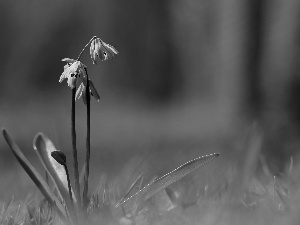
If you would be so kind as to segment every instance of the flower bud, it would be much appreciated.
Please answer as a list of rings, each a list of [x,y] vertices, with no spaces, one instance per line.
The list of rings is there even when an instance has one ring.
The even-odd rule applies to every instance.
[[[51,151],[51,155],[59,164],[63,165],[66,165],[66,157],[64,153],[60,151],[53,151],[52,153]]]

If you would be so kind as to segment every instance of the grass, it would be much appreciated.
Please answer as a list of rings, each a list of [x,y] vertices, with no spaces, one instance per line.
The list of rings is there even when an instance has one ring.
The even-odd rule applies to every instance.
[[[240,135],[225,142],[216,137],[215,143],[208,140],[191,145],[189,140],[181,142],[174,139],[162,143],[157,139],[146,144],[151,154],[147,154],[147,159],[140,165],[141,161],[133,158],[143,146],[133,145],[136,151],[132,151],[132,142],[124,144],[120,152],[116,152],[120,145],[111,145],[107,152],[95,151],[91,169],[91,183],[90,188],[94,198],[92,205],[96,205],[95,198],[100,202],[90,217],[90,223],[95,224],[101,222],[109,224],[119,224],[121,219],[124,223],[132,221],[124,218],[115,212],[110,202],[115,203],[123,197],[130,186],[142,171],[147,182],[154,174],[162,175],[188,160],[193,158],[203,151],[221,151],[222,155],[214,162],[170,186],[170,188],[181,193],[182,205],[177,205],[172,210],[161,213],[158,206],[150,199],[148,203],[149,212],[148,219],[155,224],[276,224],[297,224],[299,205],[298,201],[300,184],[298,179],[299,169],[296,158],[293,158],[294,164],[290,173],[290,162],[286,167],[285,174],[275,178],[276,185],[274,185],[274,173],[268,171],[267,160],[262,158],[261,145],[263,138],[259,132],[253,133],[251,127],[246,135]],[[43,200],[41,196],[35,197],[36,189],[29,189],[33,196],[12,201],[8,211],[1,214],[1,223],[6,224],[8,220],[13,221],[20,206],[17,221],[23,221],[28,214],[26,205],[30,203],[31,208],[39,212],[39,202]],[[5,180],[10,180],[5,176],[16,176],[17,165],[14,165],[9,172],[7,167],[1,177]],[[137,224],[147,224],[147,219],[137,214]],[[6,202],[0,203],[0,208],[8,206],[10,196],[5,196]],[[110,193],[110,199],[103,200],[103,193]],[[197,198],[197,204],[186,207],[189,203]],[[105,163],[110,158],[112,159],[113,167]],[[281,188],[287,192],[287,198],[280,192]],[[19,177],[23,179],[28,175],[20,173]],[[22,189],[15,189],[18,196]],[[190,148],[199,150],[196,151],[185,151]],[[103,151],[106,146],[100,146]],[[27,183],[32,182],[27,179]],[[110,151],[114,152],[107,155]],[[126,161],[128,165],[124,165]]]
[[[130,211],[132,206],[123,210],[119,210],[114,207],[117,203],[126,193],[130,185],[138,178],[139,174],[133,173],[140,163],[134,160],[126,166],[118,176],[106,176],[102,174],[90,197],[88,224],[217,224],[297,224],[298,219],[299,201],[299,168],[294,164],[288,164],[283,174],[279,177],[274,177],[261,153],[260,142],[264,140],[260,132],[250,132],[244,146],[243,157],[233,157],[230,163],[226,156],[222,157],[198,171],[169,186],[166,192],[160,192],[158,197],[154,196],[145,202],[134,216],[124,216],[124,212]],[[1,218],[2,224],[60,224],[59,220],[41,197],[29,197],[23,201],[12,201],[2,204]],[[144,171],[145,177],[153,171]],[[258,166],[261,170],[255,171]],[[160,161],[166,163],[166,160]]]
[[[155,174],[160,176],[177,167],[181,164],[200,155],[215,151],[223,154],[214,162],[170,186],[170,188],[181,193],[181,197],[183,204],[175,207],[170,211],[160,213],[157,205],[150,199],[147,206],[151,213],[148,217],[155,224],[207,224],[297,224],[299,205],[299,167],[297,163],[297,158],[293,158],[294,164],[290,173],[290,162],[286,167],[285,174],[277,177],[277,173],[268,171],[266,163],[267,159],[261,158],[262,154],[261,143],[264,139],[260,132],[253,133],[252,128],[242,129],[239,135],[227,139],[218,137],[180,140],[172,138],[170,134],[161,134],[160,140],[149,133],[150,141],[143,140],[145,134],[139,132],[118,138],[117,134],[110,125],[112,121],[127,122],[129,117],[132,125],[142,131],[141,123],[135,123],[133,118],[144,118],[146,127],[152,122],[158,120],[150,113],[141,115],[134,111],[122,111],[123,106],[116,110],[117,114],[103,103],[106,109],[101,109],[100,117],[106,117],[107,124],[102,120],[98,122],[109,132],[95,135],[100,137],[101,145],[96,141],[100,139],[93,138],[93,157],[91,163],[91,192],[101,200],[104,193],[110,193],[111,199],[100,203],[90,218],[91,224],[97,224],[102,221],[112,224],[118,224],[120,219],[124,223],[129,221],[118,214],[114,215],[109,201],[116,202],[122,198],[131,184],[143,171],[145,178],[145,182],[151,179]],[[19,219],[26,217],[27,211],[26,206],[28,202],[38,211],[39,203],[43,198],[33,186],[25,173],[19,170],[20,166],[7,164],[1,171],[2,187],[9,183],[6,190],[2,190],[2,200],[0,207],[8,205],[11,193],[19,196],[10,206],[11,210],[7,212],[1,217],[4,222],[14,217],[20,204]],[[18,142],[23,138],[28,140],[20,146],[26,146],[29,142],[27,154],[33,152],[30,139],[27,134],[34,134],[41,125],[46,132],[50,124],[55,122],[46,120],[47,118],[63,118],[67,115],[61,110],[53,117],[50,110],[49,115],[38,112],[31,112],[32,117],[27,122],[34,124],[39,124],[39,127],[28,127],[29,132],[18,131]],[[60,144],[59,149],[67,149],[71,144],[71,140],[54,139]],[[280,197],[279,189],[288,190],[288,199]],[[138,224],[147,224],[143,217],[138,215],[136,219]],[[61,123],[63,132],[65,128],[65,137],[69,129],[67,120],[65,124]],[[273,192],[275,174],[278,191]],[[37,167],[36,158],[29,157],[31,162]],[[186,208],[194,199],[197,199],[197,204]],[[84,139],[82,139],[79,147],[84,149]],[[8,152],[7,146],[2,146],[3,152]],[[11,179],[17,176],[21,178],[17,182]],[[64,134],[56,134],[51,137],[62,137]],[[34,122],[42,114],[41,122]],[[25,197],[29,190],[33,196]],[[286,205],[290,206],[282,210],[281,205]],[[66,157],[71,159],[71,151]],[[118,142],[112,142],[111,139],[118,139]],[[176,126],[172,126],[173,131],[177,130]],[[136,141],[130,141],[134,136]],[[157,116],[167,112],[161,112]],[[128,126],[125,122],[122,126]],[[197,131],[202,137],[202,133]]]
[[[258,176],[252,176],[248,183],[243,187],[239,186],[239,169],[231,167],[226,171],[221,172],[215,177],[204,183],[200,181],[193,176],[188,177],[177,184],[171,185],[168,191],[168,195],[160,198],[166,201],[169,197],[174,205],[170,211],[163,207],[163,203],[154,198],[146,202],[138,213],[133,217],[126,218],[121,210],[117,210],[114,206],[121,197],[126,191],[123,187],[119,177],[109,179],[103,175],[100,179],[98,184],[90,198],[88,224],[122,224],[154,224],[291,224],[296,223],[299,206],[298,198],[299,196],[299,185],[297,177],[298,172],[294,168],[289,178],[285,177],[276,179],[275,184],[273,179],[266,174]],[[28,197],[25,201],[17,202],[13,200],[2,205],[1,214],[1,224],[60,224],[59,220],[51,210],[46,202],[41,198]],[[195,184],[192,188],[188,184]],[[177,192],[181,196],[176,198]],[[180,190],[185,190],[185,192],[180,192]],[[129,165],[130,168],[135,165]]]

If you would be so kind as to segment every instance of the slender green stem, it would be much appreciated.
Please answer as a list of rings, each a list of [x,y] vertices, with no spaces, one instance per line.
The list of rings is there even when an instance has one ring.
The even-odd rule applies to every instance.
[[[77,153],[76,142],[76,138],[75,119],[75,100],[76,88],[73,88],[72,91],[72,110],[71,115],[72,113],[71,120],[71,126],[72,138],[73,156],[73,165],[75,184],[75,195],[77,199],[78,203],[78,205],[81,205],[80,196],[80,192],[79,177],[78,162]]]
[[[95,36],[93,36],[90,40],[84,47],[80,53],[77,59],[77,61],[79,61],[81,56],[84,51],[95,38],[98,38]]]
[[[72,214],[74,218],[73,218],[75,223],[73,224],[78,225],[78,211],[75,211],[79,209],[77,207],[75,210],[74,204],[72,192],[70,179],[68,169],[66,164],[63,165],[66,172],[68,187],[69,195],[71,203],[71,208],[72,206],[71,213]]]
[[[85,165],[84,184],[83,194],[84,208],[87,208],[88,200],[88,196],[87,198],[88,192],[88,184],[89,172],[90,154],[90,92],[89,94],[90,87],[89,83],[88,74],[87,76],[87,84],[86,89],[87,115],[87,128],[86,147],[86,154]],[[87,70],[86,73],[87,74]]]
[[[69,194],[71,203],[74,208],[73,198],[72,194],[71,187],[70,179],[67,167],[66,163],[64,166],[66,173],[68,185]]]

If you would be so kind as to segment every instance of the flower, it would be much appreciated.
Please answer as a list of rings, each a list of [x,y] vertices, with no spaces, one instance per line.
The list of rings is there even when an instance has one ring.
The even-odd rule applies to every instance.
[[[82,96],[84,104],[86,105],[87,100],[86,93],[86,83],[85,85],[83,81],[79,86],[76,92],[75,99],[75,101],[81,98],[81,96]],[[89,85],[90,93],[98,102],[100,101],[100,97],[95,87],[94,86],[93,82],[90,79],[89,81]]]
[[[115,55],[118,55],[119,53],[114,47],[104,42],[99,38],[95,38],[91,43],[90,49],[90,53],[93,64],[97,64],[96,58],[97,56],[103,61],[104,61],[116,58],[115,57]]]
[[[76,81],[78,77],[79,81],[79,82],[84,80],[86,77],[86,66],[79,61],[73,59],[65,58],[61,60],[67,62],[67,63],[64,67],[64,71],[60,77],[59,82],[61,83],[64,79],[68,79],[67,84],[68,82],[68,86],[72,89],[76,87]]]

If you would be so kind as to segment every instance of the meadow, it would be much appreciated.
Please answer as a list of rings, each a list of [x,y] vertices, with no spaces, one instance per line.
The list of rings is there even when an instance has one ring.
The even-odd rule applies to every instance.
[[[0,125],[2,132],[0,143],[0,224],[119,224],[123,225],[178,224],[299,224],[299,188],[300,108],[298,103],[300,94],[299,63],[299,1],[261,0],[241,1],[237,0],[223,1],[190,0],[186,1],[152,1],[92,0],[88,2],[63,0],[65,1],[0,1],[1,74],[0,91]],[[31,168],[25,172],[16,157],[26,166],[25,157],[42,177],[38,178]],[[74,153],[77,146],[78,174],[75,173]],[[43,166],[41,162],[58,166],[57,172]],[[89,39],[90,51],[79,52]],[[42,147],[50,139],[55,147]],[[20,157],[12,138],[25,156]],[[71,183],[67,178],[66,167],[68,167]],[[76,98],[76,121],[74,110]],[[76,143],[73,137],[76,128]]]
[[[92,127],[91,148],[91,160],[90,193],[98,193],[100,201],[97,211],[90,220],[90,224],[228,224],[297,224],[299,204],[297,200],[299,196],[299,168],[296,157],[292,157],[281,173],[271,170],[263,153],[264,132],[258,124],[253,123],[243,127],[239,126],[239,130],[222,130],[220,125],[222,121],[215,123],[205,124],[213,114],[205,113],[204,109],[201,114],[195,108],[195,104],[183,107],[172,106],[169,111],[165,109],[149,110],[139,109],[136,105],[124,110],[125,106],[108,104],[106,110],[103,105],[97,114],[91,113],[94,120]],[[1,218],[2,224],[52,224],[52,220],[46,221],[41,219],[23,223],[28,216],[28,206],[39,208],[43,197],[28,176],[14,158],[9,149],[2,140],[1,154],[5,155],[5,159],[1,163],[1,193],[2,205]],[[43,174],[43,168],[33,151],[32,138],[38,131],[42,131],[50,137],[58,149],[63,150],[67,156],[67,161],[71,161],[71,154],[70,121],[63,119],[69,113],[62,105],[55,113],[49,109],[36,104],[33,111],[23,112],[27,124],[38,124],[33,126],[16,126],[25,120],[20,116],[15,116],[14,120],[3,121],[30,162]],[[167,196],[154,197],[147,201],[140,212],[134,219],[127,219],[113,213],[114,209],[114,204],[124,196],[129,187],[142,172],[146,183],[155,175],[161,176],[182,164],[194,158],[216,152],[222,153],[218,158],[173,184],[167,188]],[[79,159],[83,159],[84,139],[78,138]],[[78,127],[84,127],[84,116],[79,111],[78,116]],[[194,114],[200,115],[202,127],[191,119]],[[159,201],[161,198],[168,202],[167,206]],[[78,137],[85,132],[78,128]],[[110,198],[106,199],[104,193],[111,193]],[[181,124],[176,122],[178,118],[182,118]],[[10,118],[15,115],[9,113]],[[226,127],[224,120],[222,127]]]

